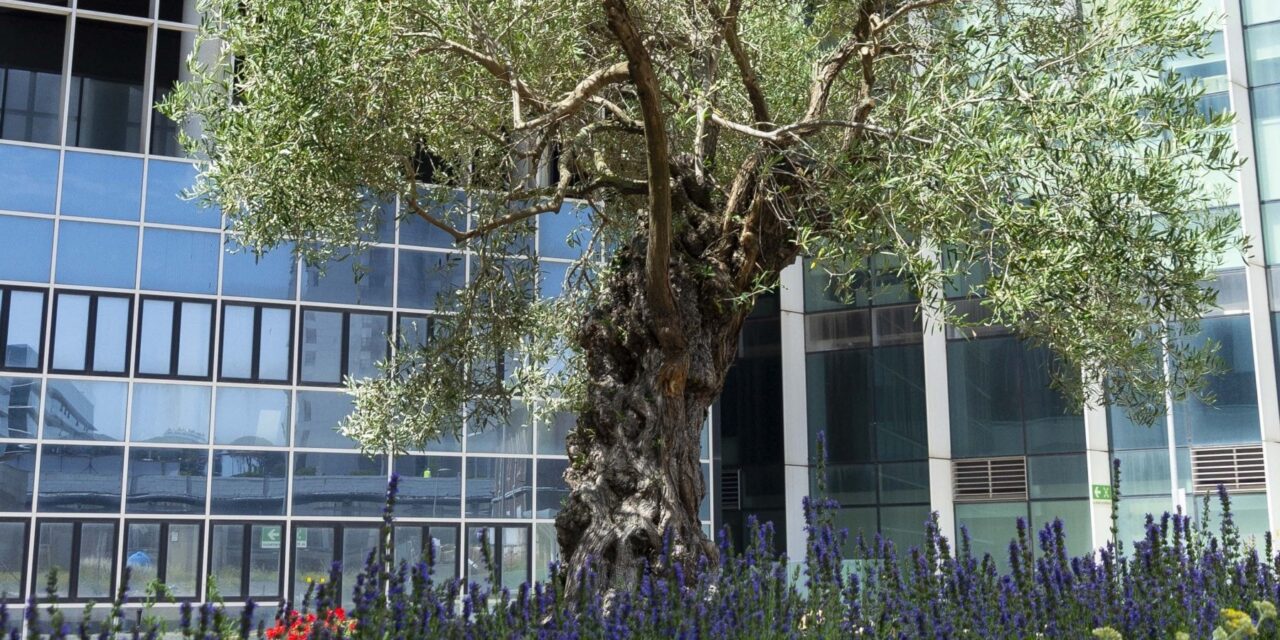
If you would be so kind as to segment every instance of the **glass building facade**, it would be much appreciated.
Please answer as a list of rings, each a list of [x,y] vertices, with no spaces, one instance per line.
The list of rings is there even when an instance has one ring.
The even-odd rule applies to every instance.
[[[219,215],[180,197],[196,172],[177,144],[178,127],[153,108],[183,75],[198,21],[193,0],[0,0],[0,343],[0,598],[13,603],[44,594],[45,575],[57,569],[59,598],[76,601],[109,597],[128,566],[136,593],[157,578],[181,601],[209,598],[209,578],[227,603],[252,598],[263,605],[297,597],[341,560],[344,592],[376,540],[388,475],[402,476],[394,537],[395,558],[416,561],[433,549],[437,575],[489,580],[488,563],[507,586],[541,576],[556,553],[554,518],[566,494],[564,438],[575,422],[569,413],[535,425],[518,403],[507,425],[484,429],[469,425],[462,437],[399,456],[367,456],[334,428],[352,407],[341,380],[374,375],[394,343],[423,341],[439,293],[465,283],[471,262],[435,229],[415,219],[398,220],[392,202],[365,253],[318,269],[297,263],[287,246],[258,257],[240,247]],[[569,204],[561,212],[541,217],[529,248],[540,254],[542,295],[557,295],[568,266],[581,249],[567,239],[582,213]]]

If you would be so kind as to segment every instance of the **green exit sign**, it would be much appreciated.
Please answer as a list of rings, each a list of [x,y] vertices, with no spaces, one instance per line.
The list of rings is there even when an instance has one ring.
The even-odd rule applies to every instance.
[[[1092,499],[1110,501],[1112,498],[1112,487],[1108,484],[1093,484],[1091,493]]]

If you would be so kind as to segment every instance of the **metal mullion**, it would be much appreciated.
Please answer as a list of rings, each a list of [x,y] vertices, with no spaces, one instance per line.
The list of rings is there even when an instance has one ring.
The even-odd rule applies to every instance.
[[[96,347],[96,323],[98,296],[92,294],[89,298],[89,306],[86,326],[85,349],[85,358],[83,366],[83,371],[87,373],[94,371],[94,351]]]
[[[340,350],[339,385],[349,374],[350,342],[350,329],[351,313],[348,311],[342,311],[341,316],[342,320],[341,325]]]
[[[179,360],[181,332],[183,302],[178,300],[171,301],[173,309],[171,328],[171,343],[169,363],[169,375],[175,377],[179,376]],[[138,323],[141,328],[141,316]]]
[[[261,342],[263,307],[256,305],[254,307],[254,320],[253,335],[251,341],[251,352],[250,375],[251,380],[257,382],[260,378]]]
[[[83,521],[74,521],[70,523],[72,528],[72,539],[70,553],[71,560],[68,569],[68,578],[67,597],[70,599],[76,599],[78,595],[79,559],[79,553]]]
[[[4,347],[5,351],[0,354],[0,368],[6,368],[8,339],[9,317],[11,313],[11,289],[4,288],[0,290],[0,346]]]

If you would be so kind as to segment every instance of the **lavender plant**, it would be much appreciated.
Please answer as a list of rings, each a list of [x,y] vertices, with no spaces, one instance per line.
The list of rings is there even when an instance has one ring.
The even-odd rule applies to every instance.
[[[1261,549],[1243,542],[1233,521],[1228,493],[1220,488],[1221,518],[1216,532],[1179,513],[1147,517],[1145,536],[1122,553],[1116,542],[1081,558],[1067,555],[1066,528],[1058,519],[1036,532],[1019,519],[1008,549],[1008,571],[1000,572],[992,556],[976,557],[963,526],[956,546],[940,533],[936,515],[926,523],[925,544],[901,553],[882,536],[849,538],[831,524],[836,503],[818,498],[805,500],[807,552],[801,564],[773,551],[773,524],[750,521],[742,553],[734,552],[727,530],[718,536],[723,560],[719,567],[665,562],[667,551],[643,575],[635,592],[602,596],[592,587],[567,596],[565,572],[552,564],[551,579],[510,589],[435,575],[431,549],[421,563],[391,562],[391,534],[398,477],[389,482],[380,546],[370,552],[352,587],[349,610],[333,586],[342,569],[334,563],[330,581],[313,583],[294,612],[286,602],[269,622],[257,616],[251,603],[236,617],[218,603],[183,604],[176,630],[138,612],[130,625],[128,587],[118,591],[105,624],[79,624],[78,637],[111,640],[176,633],[188,638],[256,637],[282,640],[392,638],[664,639],[669,638],[857,638],[1012,639],[1016,638],[1197,639],[1280,638],[1275,611],[1280,602],[1280,559],[1268,534]],[[33,599],[20,620],[0,606],[0,628],[9,637],[74,637],[53,597],[38,607]],[[578,578],[591,586],[597,579],[589,565]]]

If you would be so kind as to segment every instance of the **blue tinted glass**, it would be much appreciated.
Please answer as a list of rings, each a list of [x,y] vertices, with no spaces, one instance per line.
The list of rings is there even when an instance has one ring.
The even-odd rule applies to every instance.
[[[473,458],[466,459],[466,517],[477,517],[531,518],[532,461],[527,459],[507,458]]]
[[[292,346],[292,311],[288,309],[272,308],[263,308],[261,315],[261,332],[258,359],[259,372],[258,377],[262,380],[287,381],[290,377],[290,357]]]
[[[208,460],[208,452],[204,450],[141,448],[130,448],[126,509],[127,513],[157,513],[204,514]]]
[[[576,259],[586,250],[591,237],[590,217],[591,207],[583,203],[565,202],[557,213],[538,215],[539,233],[539,256]]]
[[[303,311],[303,322],[301,348],[301,380],[305,382],[336,383],[341,381],[342,314],[338,312],[325,312],[313,310]]]
[[[210,513],[217,515],[284,515],[286,478],[288,454],[284,452],[242,451],[214,451]]]
[[[342,260],[333,260],[322,268],[307,267],[302,280],[302,298],[309,301],[389,306],[392,302],[393,249],[371,248],[355,256]]]
[[[282,246],[264,254],[259,258],[249,251],[241,249],[229,239],[226,254],[223,259],[223,276],[222,289],[224,295],[289,300],[295,298],[296,263],[291,248]]]
[[[8,490],[0,492],[0,511],[29,511],[32,506],[32,499],[36,453],[33,445],[7,444],[0,444],[0,472],[3,476]]]
[[[437,298],[442,294],[451,294],[463,287],[465,277],[463,260],[460,255],[454,254],[401,250],[399,258],[398,306],[402,307],[424,309],[437,309]]]
[[[537,518],[551,518],[556,516],[562,505],[569,495],[569,490],[563,476],[568,466],[568,460],[540,459],[537,463]]]
[[[207,233],[148,228],[144,232],[142,274],[142,288],[154,290],[212,294],[216,291],[220,237],[214,233]]]
[[[92,217],[135,221],[139,219],[141,206],[142,159],[78,152],[67,152],[65,157],[60,210],[61,215]]]
[[[41,380],[34,378],[0,377],[0,438],[36,438],[40,404]]]
[[[56,302],[54,326],[52,369],[79,371],[86,369],[87,342],[90,302],[90,297],[85,295],[60,294],[55,297]]]
[[[350,313],[349,318],[347,375],[355,379],[374,377],[381,375],[378,364],[387,358],[390,344],[387,333],[390,329],[388,316],[380,314],[370,314]]]
[[[570,265],[566,263],[545,261],[539,261],[540,292],[542,297],[550,299],[560,296],[563,292]]]
[[[214,440],[215,444],[243,446],[286,446],[289,420],[289,392],[276,389],[257,389],[230,387],[220,387],[217,392],[215,433]]]
[[[401,314],[399,318],[399,327],[397,337],[400,348],[414,348],[426,345],[431,334],[436,327],[432,318],[425,316],[416,316]]]
[[[7,315],[8,329],[4,346],[4,366],[19,368],[34,369],[40,367],[40,360],[44,312],[44,294],[39,292],[15,290],[10,290],[7,307],[0,312]]]
[[[208,376],[209,368],[212,321],[212,304],[187,301],[182,304],[177,373],[184,376]]]
[[[507,453],[520,454],[531,453],[533,436],[532,421],[523,402],[513,400],[510,412],[504,422],[499,416],[486,420],[474,418],[469,419],[467,425],[467,448],[468,452],[491,453]]]
[[[143,300],[141,306],[137,369],[139,373],[165,375],[170,373],[171,352],[173,339],[173,323],[176,303],[168,300]]]
[[[126,369],[126,355],[130,318],[131,299],[111,296],[97,296],[97,309],[94,326],[94,357],[92,370],[96,372],[123,373]]]
[[[45,406],[44,439],[120,441],[124,440],[127,396],[127,384],[123,382],[49,379]]]
[[[387,484],[386,460],[384,456],[370,457],[360,454],[332,453],[295,453],[293,494],[293,515],[351,516],[371,516],[380,514],[384,503]]]
[[[221,351],[222,359],[221,376],[225,378],[246,379],[252,378],[253,341],[255,309],[253,307],[236,305],[227,305],[224,307]]]
[[[976,456],[1012,455],[1023,453],[1025,449],[1022,424],[1021,385],[1023,378],[1021,345],[1014,337],[948,342],[948,369],[953,452],[957,457]]]
[[[1248,315],[1204,319],[1201,325],[1201,332],[1189,342],[1196,347],[1205,347],[1211,340],[1217,347],[1217,354],[1223,366],[1223,373],[1205,377],[1206,391],[1214,397],[1213,403],[1209,404],[1192,397],[1174,403],[1173,414],[1177,433],[1189,433],[1193,445],[1214,445],[1258,442],[1261,437],[1251,336]]]
[[[308,391],[298,391],[297,406],[296,429],[294,439],[295,446],[305,447],[353,449],[358,446],[355,441],[339,433],[337,428],[341,420],[353,410],[352,398],[344,392]]]
[[[460,513],[461,495],[462,458],[456,457],[412,455],[403,455],[395,457],[395,469],[400,476],[399,492],[395,508],[397,514],[414,517],[458,517]]]
[[[58,250],[55,282],[66,284],[125,288],[134,288],[135,280],[138,235],[136,226],[126,226],[64,221],[59,227]]]
[[[453,238],[447,233],[423,219],[411,211],[404,213],[400,223],[400,244],[441,248],[452,248],[455,244]],[[439,204],[432,204],[431,201],[445,195],[446,191],[438,190],[424,190],[423,206],[437,218],[451,225],[456,229],[463,229],[465,225],[465,194],[458,191],[448,191],[449,198],[443,198]]]
[[[57,191],[58,151],[0,144],[0,209],[52,214],[55,206]]]
[[[0,238],[6,238],[4,251],[0,251],[0,279],[48,283],[51,260],[53,220],[0,215]]]
[[[42,450],[38,510],[48,512],[104,513],[118,512],[120,504],[124,448],[108,446],[85,446],[43,445]]]
[[[194,164],[181,162],[153,160],[149,161],[146,190],[146,222],[162,223],[204,227],[216,229],[220,227],[221,220],[218,210],[214,208],[203,208],[200,202],[183,198],[181,194],[195,182],[197,171]]]
[[[199,444],[208,443],[210,415],[210,388],[206,386],[140,383],[134,385],[130,439],[134,442],[157,442]]]

